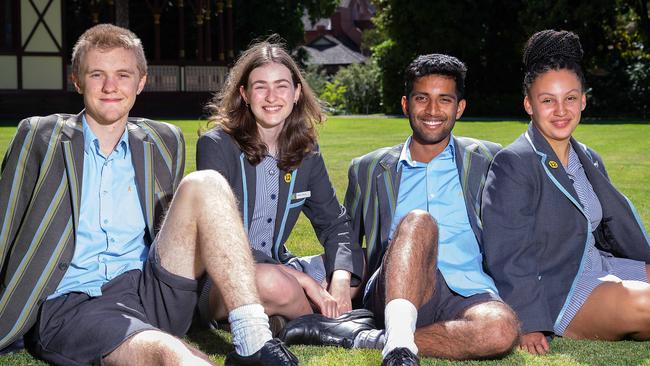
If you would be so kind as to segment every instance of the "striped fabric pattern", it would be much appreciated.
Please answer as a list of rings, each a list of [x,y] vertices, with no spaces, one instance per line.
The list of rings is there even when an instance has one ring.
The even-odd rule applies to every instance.
[[[577,275],[576,285],[570,297],[566,299],[567,305],[564,313],[560,313],[561,319],[554,328],[554,332],[559,335],[563,335],[571,321],[580,309],[591,293],[597,286],[608,280],[633,280],[647,282],[645,262],[622,258],[617,258],[606,252],[600,250],[595,247],[595,239],[593,235],[589,235],[583,271]],[[593,188],[586,175],[583,167],[573,147],[570,147],[568,163],[566,170],[567,175],[572,182],[581,204],[593,230],[599,225],[602,218],[602,206]]]
[[[275,223],[276,219],[279,190],[279,185],[278,174],[281,172],[277,166],[277,160],[270,156],[266,156],[256,167],[256,182],[255,203],[251,223],[249,229],[249,240],[252,248],[272,257],[272,252]]]
[[[53,293],[66,270],[73,255],[78,218],[83,162],[83,135],[81,125],[81,115],[58,114],[45,117],[32,117],[21,122],[2,162],[0,173],[0,336],[0,350],[23,335],[35,321],[39,306],[49,294]],[[149,224],[147,239],[151,242],[161,221],[162,215],[180,179],[176,174],[184,170],[184,155],[175,155],[184,151],[184,141],[178,127],[142,119],[128,119],[129,143],[133,150],[133,161],[139,197]],[[154,190],[154,181],[159,188]]]

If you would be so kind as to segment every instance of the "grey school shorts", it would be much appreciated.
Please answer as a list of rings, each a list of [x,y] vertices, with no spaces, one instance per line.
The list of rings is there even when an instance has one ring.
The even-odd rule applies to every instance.
[[[502,302],[499,296],[491,293],[482,293],[466,297],[460,295],[452,291],[447,285],[440,271],[437,270],[437,280],[435,284],[435,289],[432,298],[418,309],[417,323],[415,328],[418,328],[438,322],[452,320],[460,318],[465,310],[475,305],[492,301]],[[385,278],[381,266],[373,275],[369,280],[366,286],[363,298],[363,306],[374,313],[376,322],[378,328],[384,328],[385,288]]]
[[[102,286],[102,295],[98,297],[91,297],[84,293],[74,292],[48,300],[41,305],[37,322],[26,339],[28,347],[36,356],[56,365],[100,365],[102,358],[114,350],[130,337],[142,331],[159,329],[176,336],[183,336],[190,326],[198,298],[199,280],[188,279],[173,274],[161,267],[153,244],[143,270],[133,270],[123,273]]]

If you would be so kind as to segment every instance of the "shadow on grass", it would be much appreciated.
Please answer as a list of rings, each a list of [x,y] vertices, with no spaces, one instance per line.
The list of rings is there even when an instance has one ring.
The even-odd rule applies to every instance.
[[[209,329],[203,330],[199,330],[191,329],[185,338],[196,346],[202,351],[210,355],[219,355],[224,356],[229,352],[233,350],[230,333],[224,331],[210,330]]]

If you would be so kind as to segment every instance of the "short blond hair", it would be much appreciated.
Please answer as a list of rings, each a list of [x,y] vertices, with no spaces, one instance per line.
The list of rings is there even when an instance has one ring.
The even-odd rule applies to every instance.
[[[80,37],[73,48],[72,57],[72,75],[79,78],[81,70],[81,63],[86,54],[91,48],[95,48],[103,50],[108,50],[119,47],[133,51],[136,58],[138,70],[141,78],[147,74],[147,63],[141,40],[130,30],[110,24],[99,24],[85,31]]]

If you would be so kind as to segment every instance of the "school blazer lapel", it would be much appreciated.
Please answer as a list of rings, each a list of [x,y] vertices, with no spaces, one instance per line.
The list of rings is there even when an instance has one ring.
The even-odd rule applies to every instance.
[[[459,179],[469,219],[473,230],[477,238],[481,237],[482,224],[480,218],[480,213],[481,195],[485,180],[486,172],[488,171],[491,160],[481,153],[479,143],[471,139],[453,137],[455,145],[455,157]]]
[[[62,148],[66,173],[72,206],[73,225],[75,233],[78,229],[82,183],[83,177],[84,151],[84,141],[82,119],[83,111],[76,115],[60,121],[62,123],[61,130],[63,136],[60,143]]]
[[[579,200],[577,193],[568,177],[566,172],[559,159],[546,140],[531,122],[525,135],[534,150],[539,157],[540,165],[542,169],[551,181],[563,195],[565,195],[576,207],[584,216],[584,212]]]
[[[149,237],[148,243],[152,243],[155,237],[154,209],[154,205],[156,201],[154,196],[155,192],[155,174],[153,160],[153,144],[144,130],[136,124],[128,122],[127,127],[128,131],[129,147],[131,151],[132,162],[135,174],[136,186],[140,203],[147,228],[146,233]]]

